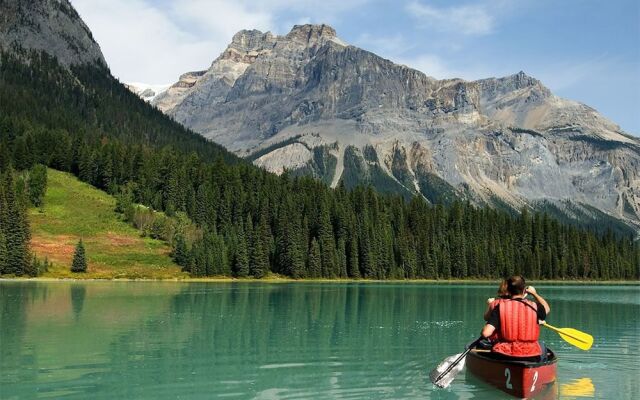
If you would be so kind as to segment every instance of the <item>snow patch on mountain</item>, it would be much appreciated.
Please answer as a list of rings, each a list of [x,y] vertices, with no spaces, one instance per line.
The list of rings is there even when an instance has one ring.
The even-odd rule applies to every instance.
[[[146,101],[149,102],[153,101],[157,96],[165,92],[172,84],[149,84],[137,82],[132,82],[130,83],[124,83],[125,87]]]

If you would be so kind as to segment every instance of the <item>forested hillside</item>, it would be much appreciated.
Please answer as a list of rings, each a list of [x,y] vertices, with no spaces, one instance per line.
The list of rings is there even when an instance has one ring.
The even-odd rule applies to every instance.
[[[239,160],[224,149],[181,127],[136,97],[104,70],[96,67],[74,68],[72,74],[47,55],[23,54],[20,59],[5,53],[0,57],[0,167],[3,172],[3,199],[9,199],[18,190],[10,177],[12,167],[21,172],[38,163],[77,175],[80,179],[117,196],[124,216],[136,202],[171,215],[184,212],[203,232],[196,237],[178,232],[172,239],[175,260],[195,276],[225,275],[262,277],[272,272],[296,278],[341,277],[382,279],[496,277],[515,272],[536,278],[640,279],[640,245],[630,237],[602,236],[557,222],[545,215],[523,212],[518,218],[493,209],[478,209],[462,202],[447,206],[431,206],[419,196],[406,202],[402,197],[379,195],[370,188],[359,187],[349,192],[341,186],[334,190],[311,178],[278,177]],[[14,222],[2,216],[2,235],[15,231]],[[3,200],[1,215],[18,215],[7,202]]]

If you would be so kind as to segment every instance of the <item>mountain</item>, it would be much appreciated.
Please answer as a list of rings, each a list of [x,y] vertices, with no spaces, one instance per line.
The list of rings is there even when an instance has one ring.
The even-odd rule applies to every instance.
[[[457,198],[465,198],[477,204],[487,204],[516,210],[526,206],[556,210],[570,219],[580,219],[590,224],[614,218],[637,227],[640,221],[640,141],[586,105],[556,96],[539,81],[521,72],[507,77],[468,81],[457,79],[437,80],[407,66],[395,64],[370,52],[347,44],[338,38],[334,29],[326,25],[297,25],[284,37],[253,30],[238,31],[224,52],[206,70],[186,73],[172,86],[153,100],[153,104],[179,122],[274,173],[312,174],[334,187],[342,180],[348,186],[370,182],[380,190],[409,194],[418,193],[433,202],[447,202]]]
[[[0,50],[12,52],[17,46],[25,50],[43,51],[56,58],[61,65],[68,66],[90,64],[98,64],[107,66],[99,46],[94,40],[91,32],[68,0],[0,0]]]

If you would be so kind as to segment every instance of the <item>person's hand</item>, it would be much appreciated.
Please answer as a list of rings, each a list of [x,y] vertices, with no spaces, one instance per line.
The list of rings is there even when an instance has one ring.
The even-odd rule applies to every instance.
[[[491,304],[495,299],[496,298],[488,298],[487,300],[487,304]]]
[[[533,295],[537,294],[537,293],[536,289],[532,286],[528,286],[527,288],[526,286],[526,293],[532,294]]]

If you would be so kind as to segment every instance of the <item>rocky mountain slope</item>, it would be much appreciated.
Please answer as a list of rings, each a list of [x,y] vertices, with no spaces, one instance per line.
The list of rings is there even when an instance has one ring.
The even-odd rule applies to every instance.
[[[95,41],[89,29],[72,6],[68,0],[0,0],[0,49],[6,51],[13,51],[17,46],[27,50],[44,51],[57,58],[62,65],[68,66],[86,64],[99,64],[107,66],[99,46]]]
[[[640,141],[586,105],[557,97],[540,82],[522,72],[502,78],[493,78],[470,82],[459,79],[437,80],[409,67],[397,64],[362,49],[348,45],[338,38],[334,29],[325,25],[296,25],[285,37],[253,30],[241,30],[208,70],[186,73],[165,92],[155,98],[153,104],[178,121],[270,171],[314,174],[335,187],[342,179],[348,186],[368,182],[385,192],[418,193],[435,203],[462,197],[478,203],[518,209],[523,206],[550,207],[570,217],[598,220],[606,214],[636,226],[640,220]]]

